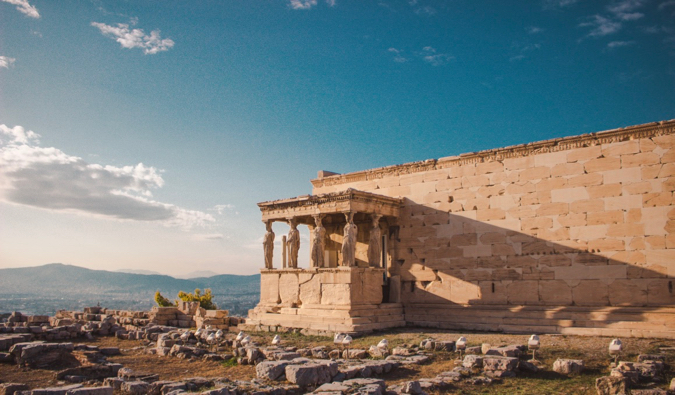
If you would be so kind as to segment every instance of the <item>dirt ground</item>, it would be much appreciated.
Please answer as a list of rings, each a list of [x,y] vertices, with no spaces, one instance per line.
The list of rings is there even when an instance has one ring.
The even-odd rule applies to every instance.
[[[538,373],[520,373],[519,377],[506,379],[488,386],[475,386],[463,383],[442,393],[463,394],[595,394],[594,379],[609,374],[611,360],[606,350],[612,338],[556,335],[541,335],[541,349],[537,353],[537,359],[544,364],[545,370]],[[112,336],[84,343],[107,347],[119,347],[123,355],[108,357],[108,361],[119,363],[136,371],[159,375],[160,380],[179,380],[192,377],[225,378],[232,380],[250,380],[255,378],[255,368],[251,366],[229,366],[220,362],[194,361],[148,354],[142,342],[116,339]],[[407,328],[372,335],[355,339],[351,348],[367,348],[385,338],[389,341],[390,348],[403,344],[416,345],[423,339],[430,337],[436,340],[455,340],[462,335],[468,338],[469,346],[480,346],[483,342],[496,346],[514,344],[527,344],[528,335],[517,335],[431,331]],[[458,361],[455,352],[434,352],[430,363],[403,367],[381,377],[391,384],[422,378],[432,378],[442,372],[451,370]],[[0,381],[26,383],[32,388],[42,388],[60,384],[54,379],[55,371],[77,365],[71,360],[49,370],[21,368],[6,364],[0,365]],[[635,361],[639,353],[660,353],[664,351],[669,365],[675,364],[675,340],[623,338],[624,350],[620,360]],[[557,374],[550,369],[557,358],[572,358],[585,360],[586,370],[581,375],[568,377]],[[331,338],[293,334],[282,334],[283,345],[299,347],[333,346]],[[261,345],[270,344],[274,333],[252,334],[254,341]],[[661,383],[657,388],[664,388],[675,375],[675,369],[668,367],[667,382]],[[662,347],[669,347],[674,349],[663,351]]]

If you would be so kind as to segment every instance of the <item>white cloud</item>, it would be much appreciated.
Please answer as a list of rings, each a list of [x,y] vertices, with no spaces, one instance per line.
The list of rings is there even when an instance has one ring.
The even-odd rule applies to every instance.
[[[326,3],[329,5],[327,6],[334,7],[336,4],[336,0],[326,0]]]
[[[659,4],[658,9],[661,10],[662,10],[667,7],[671,6],[675,6],[675,0],[670,0],[663,2]]]
[[[527,28],[527,32],[530,34],[535,34],[540,33],[544,31],[544,29],[539,27],[533,26]]]
[[[394,61],[398,63],[404,63],[408,61],[410,59],[405,58],[402,54],[402,51],[392,47],[388,49],[388,52],[390,52],[394,54]]]
[[[192,239],[197,240],[224,240],[226,237],[222,234],[218,233],[214,233],[212,234],[196,234],[192,236]]]
[[[596,15],[588,22],[582,23],[578,26],[583,27],[593,27],[593,29],[589,32],[588,36],[593,37],[599,37],[604,36],[618,32],[621,29],[622,25],[621,23],[604,17],[600,15]]]
[[[544,0],[543,2],[543,6],[545,9],[558,8],[562,8],[570,6],[578,2],[580,0]]]
[[[0,68],[7,68],[7,69],[11,66],[12,66],[16,59],[4,56],[0,56]]]
[[[96,22],[92,22],[91,25],[98,28],[104,36],[114,39],[124,48],[141,48],[145,54],[155,54],[159,52],[166,51],[174,46],[174,41],[168,38],[161,39],[159,30],[154,30],[148,35],[141,29],[130,29],[129,24],[118,23],[116,27]],[[131,22],[133,26],[138,20],[133,20]]]
[[[226,210],[230,210],[234,209],[234,205],[230,204],[225,204],[223,205],[217,205],[210,209],[208,210],[212,211],[216,211],[219,215],[222,215]]]
[[[211,215],[200,211],[189,210],[173,205],[152,200],[152,190],[160,188],[164,185],[160,170],[140,164],[121,167],[88,163],[81,158],[69,155],[54,147],[47,148],[38,146],[39,135],[20,126],[10,128],[5,125],[0,126],[0,199],[6,202],[63,212],[70,212],[113,219],[157,222],[167,226],[178,226],[187,230],[199,226],[203,226],[216,221]]]
[[[615,2],[609,5],[607,8],[613,15],[619,19],[628,21],[643,18],[644,14],[637,12],[633,12],[638,8],[642,7],[645,2],[644,0],[620,0],[622,1]]]
[[[615,48],[623,47],[632,45],[636,42],[632,41],[613,41],[609,43],[608,42],[607,47],[612,49]]]
[[[308,10],[312,8],[317,5],[317,0],[290,0],[289,6],[293,9],[306,10]]]
[[[431,64],[433,66],[439,66],[447,64],[450,60],[454,59],[454,57],[444,53],[437,53],[436,49],[430,46],[428,46],[423,48],[420,54],[424,62]]]
[[[435,14],[436,14],[436,9],[430,6],[425,6],[415,9],[414,12],[418,15],[424,15],[431,16]]]
[[[41,17],[37,9],[33,6],[29,4],[28,0],[0,0],[10,4],[16,5],[16,9],[20,12],[29,17],[35,18],[37,19]]]

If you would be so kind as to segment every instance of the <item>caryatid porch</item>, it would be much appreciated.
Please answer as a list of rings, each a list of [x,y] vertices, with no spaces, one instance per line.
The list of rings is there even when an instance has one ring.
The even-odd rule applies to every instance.
[[[257,307],[249,312],[247,324],[263,329],[299,328],[314,332],[328,332],[339,331],[356,333],[404,325],[402,308],[398,301],[398,283],[390,284],[387,275],[396,238],[389,238],[397,222],[403,200],[350,189],[345,191],[321,195],[307,195],[289,199],[258,203],[267,230],[263,243],[265,266],[261,271],[261,299]],[[281,249],[282,263],[279,269],[274,268],[274,233],[271,226],[275,222],[287,222],[291,228],[287,236],[282,237]],[[310,231],[309,253],[310,268],[298,268],[297,257],[301,248],[298,225],[307,225]]]

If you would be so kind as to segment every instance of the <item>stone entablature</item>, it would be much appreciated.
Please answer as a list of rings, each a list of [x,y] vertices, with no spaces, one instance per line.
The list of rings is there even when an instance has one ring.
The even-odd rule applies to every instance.
[[[593,146],[659,136],[675,133],[675,120],[669,120],[574,136],[553,139],[463,154],[437,159],[431,159],[343,174],[327,172],[328,176],[310,180],[314,188],[320,188],[338,185],[417,173],[471,164],[494,161],[500,161],[510,158],[516,158]]]

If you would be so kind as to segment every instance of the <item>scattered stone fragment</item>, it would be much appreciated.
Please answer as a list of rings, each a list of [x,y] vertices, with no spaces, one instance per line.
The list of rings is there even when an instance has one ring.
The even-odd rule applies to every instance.
[[[582,372],[584,368],[584,364],[583,360],[559,359],[554,362],[553,367],[553,371],[563,374],[578,374]]]
[[[596,379],[596,383],[595,385],[598,395],[624,395],[628,393],[628,389],[627,380],[621,377],[605,376]]]
[[[28,390],[29,388],[26,384],[18,383],[2,383],[4,384],[0,384],[0,395],[13,395],[15,392]]]

